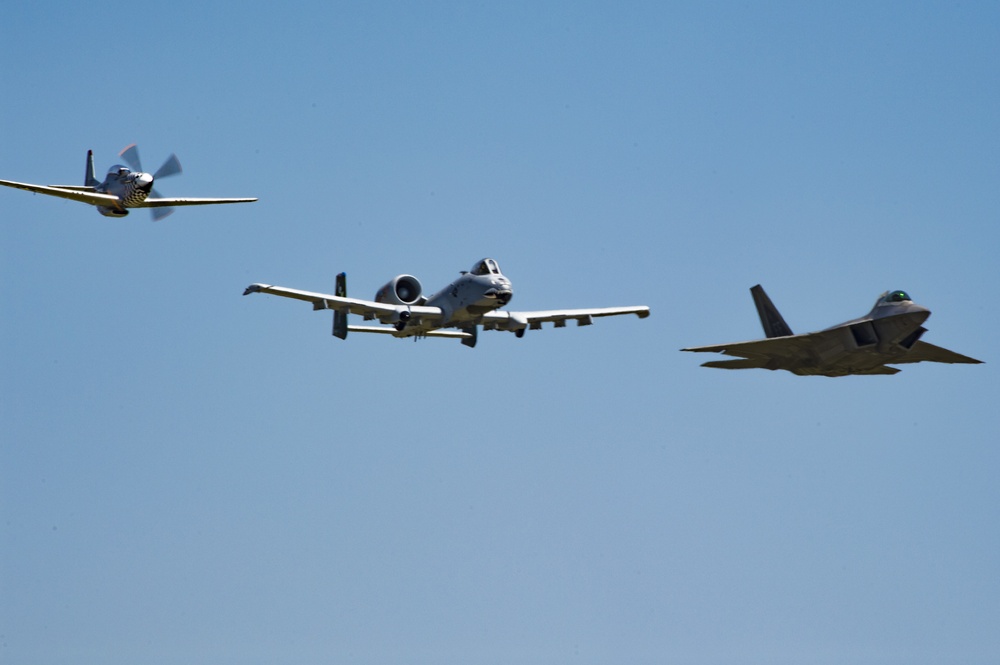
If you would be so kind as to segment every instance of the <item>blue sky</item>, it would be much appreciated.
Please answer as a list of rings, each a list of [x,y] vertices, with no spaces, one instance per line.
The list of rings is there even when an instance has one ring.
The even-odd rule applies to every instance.
[[[114,221],[83,204],[0,190],[0,343],[0,660],[15,663],[607,663],[995,663],[1000,656],[1000,464],[995,347],[1000,150],[1000,9],[992,3],[497,3],[312,3],[232,6],[179,2],[162,5],[19,4],[0,22],[0,178],[41,183],[81,183],[88,148],[103,172],[134,141],[150,170],[176,151],[186,172],[157,186],[164,195],[261,197],[252,205],[184,209],[155,225],[143,210]],[[411,273],[433,291],[484,256],[495,257],[515,285],[514,310],[647,304],[653,315],[515,336],[485,332],[474,351],[448,340],[402,341],[380,336],[331,338],[329,315],[289,300],[239,294],[252,281],[332,291],[335,273],[347,270],[350,294],[366,298],[395,274]],[[805,378],[784,373],[712,371],[678,348],[761,336],[748,287],[762,283],[795,332],[817,329],[863,314],[883,290],[902,288],[933,311],[926,340],[987,361],[980,366],[911,365],[894,377]]]

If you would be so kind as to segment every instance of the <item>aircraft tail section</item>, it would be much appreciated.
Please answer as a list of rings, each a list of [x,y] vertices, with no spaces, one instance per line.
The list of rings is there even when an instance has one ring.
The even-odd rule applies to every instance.
[[[462,338],[461,343],[471,348],[475,347],[477,341],[478,331],[478,326],[474,325],[466,328],[461,328],[462,333],[467,334]]]
[[[347,320],[348,314],[346,311],[342,311],[335,309],[333,317],[333,328],[332,335],[341,339],[346,339],[349,328]],[[347,297],[346,282],[346,272],[340,272],[336,278],[335,295],[339,297]]]
[[[791,330],[770,299],[760,284],[750,288],[766,337],[768,338],[790,336],[793,334]]]
[[[95,176],[95,172],[93,154],[93,150],[88,150],[85,175],[85,180],[84,185],[90,187],[97,187],[100,183]]]
[[[711,361],[702,364],[703,367],[707,367],[725,369],[746,369],[755,368],[774,369],[768,366],[768,360],[761,358],[739,358],[739,359]]]

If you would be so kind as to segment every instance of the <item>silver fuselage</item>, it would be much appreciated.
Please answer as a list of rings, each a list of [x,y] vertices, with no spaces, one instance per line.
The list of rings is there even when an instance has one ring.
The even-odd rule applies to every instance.
[[[513,292],[510,280],[501,274],[476,275],[464,272],[461,276],[436,293],[428,297],[422,305],[440,308],[444,314],[444,327],[440,323],[429,321],[424,323],[417,315],[410,319],[402,329],[397,331],[396,335],[402,337],[418,336],[430,330],[446,327],[463,328],[467,324],[473,324],[485,313],[503,307],[511,300]]]
[[[152,190],[154,178],[151,174],[131,170],[123,166],[117,165],[110,169],[104,181],[96,187],[96,192],[112,195],[118,197],[120,201],[120,206],[97,206],[98,211],[103,215],[111,217],[125,217],[128,213],[127,209],[141,205],[149,195]]]

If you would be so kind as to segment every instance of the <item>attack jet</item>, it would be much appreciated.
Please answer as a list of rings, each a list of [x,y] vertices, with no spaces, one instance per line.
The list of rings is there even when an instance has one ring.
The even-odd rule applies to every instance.
[[[400,338],[444,337],[460,339],[462,344],[472,348],[477,344],[477,329],[510,331],[520,338],[528,329],[539,330],[544,322],[551,322],[556,327],[565,327],[568,320],[575,320],[578,326],[590,325],[596,317],[634,314],[641,318],[649,317],[650,309],[644,306],[514,312],[499,310],[512,299],[513,289],[510,280],[502,274],[496,260],[485,258],[435,294],[425,296],[420,282],[414,276],[404,274],[396,276],[378,290],[373,301],[347,297],[345,272],[337,275],[334,294],[324,294],[258,283],[249,285],[242,294],[265,293],[310,302],[315,310],[333,310],[333,335],[345,340],[349,332],[388,334]],[[378,320],[382,325],[348,325],[348,314],[360,315],[367,321]]]

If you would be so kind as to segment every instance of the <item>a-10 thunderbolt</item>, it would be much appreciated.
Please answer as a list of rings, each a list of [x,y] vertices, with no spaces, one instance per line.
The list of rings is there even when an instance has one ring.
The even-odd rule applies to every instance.
[[[93,151],[88,150],[84,185],[38,185],[4,180],[0,180],[0,185],[81,202],[96,206],[101,215],[112,217],[125,217],[131,208],[150,208],[153,220],[157,221],[171,214],[175,206],[239,203],[254,202],[258,198],[192,198],[188,197],[164,198],[153,188],[154,180],[180,174],[182,169],[176,156],[172,154],[154,174],[143,172],[136,145],[132,144],[121,151],[120,156],[129,166],[115,165],[110,168],[103,182],[96,180],[94,168]]]
[[[411,275],[398,275],[379,289],[373,301],[349,298],[346,293],[346,277],[344,273],[337,274],[335,294],[323,294],[263,284],[251,284],[243,294],[266,293],[311,302],[314,310],[333,310],[333,335],[344,340],[349,332],[381,333],[401,337],[439,337],[458,338],[466,346],[475,347],[479,325],[485,330],[507,330],[522,338],[527,329],[540,330],[543,322],[552,322],[557,327],[565,327],[567,320],[575,320],[578,326],[590,325],[595,317],[634,314],[641,318],[649,317],[650,312],[647,306],[514,312],[498,310],[510,301],[513,292],[510,280],[502,274],[495,260],[486,258],[435,294],[424,297],[420,282]],[[377,320],[384,325],[376,326],[348,325],[347,318],[349,314],[361,315],[365,320]]]
[[[763,368],[773,370],[786,370],[798,375],[818,375],[835,377],[849,375],[892,375],[902,370],[887,365],[921,362],[960,363],[978,364],[980,361],[922,341],[921,336],[927,331],[921,324],[931,315],[928,309],[914,303],[906,291],[883,292],[868,315],[816,332],[794,335],[791,330],[760,285],[755,285],[751,291],[766,337],[760,340],[687,348],[682,351],[723,353],[740,359],[705,362],[702,366],[727,369]]]

